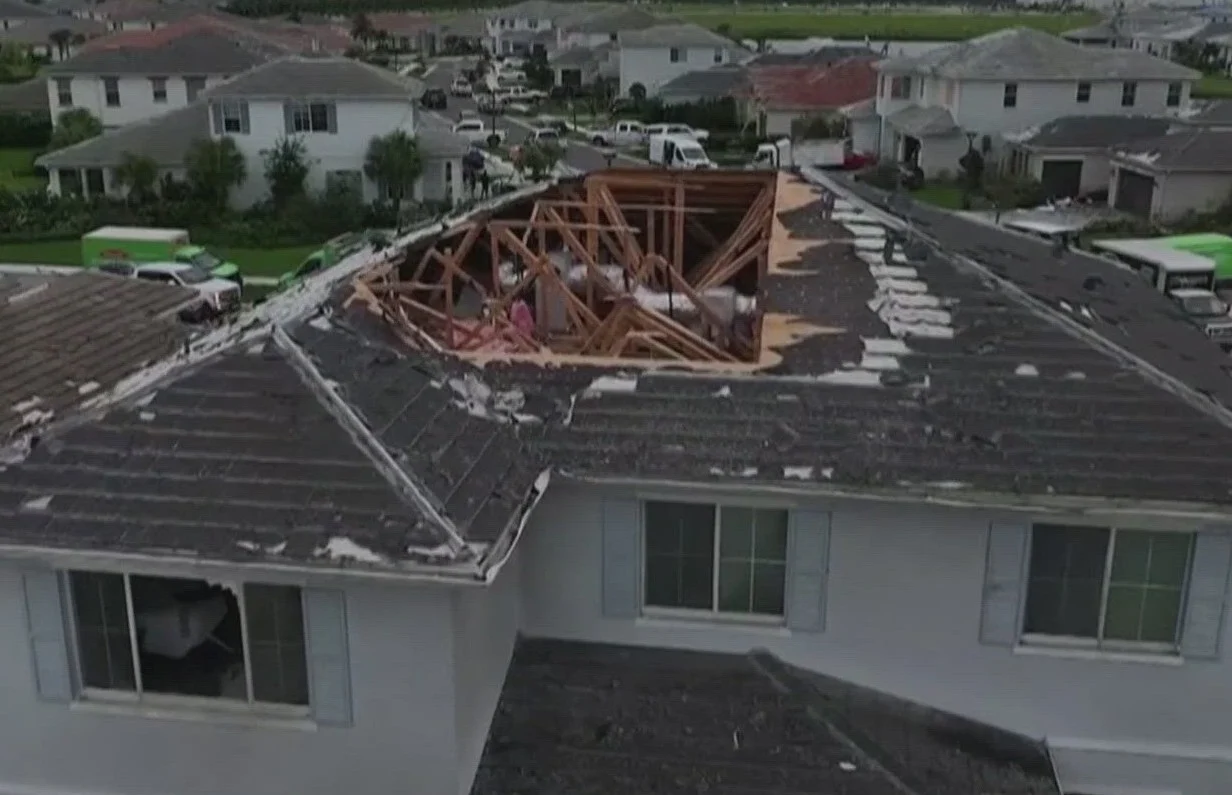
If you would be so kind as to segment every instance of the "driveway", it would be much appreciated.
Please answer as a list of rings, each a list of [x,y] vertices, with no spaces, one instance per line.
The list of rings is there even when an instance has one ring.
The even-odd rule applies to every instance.
[[[590,171],[606,168],[608,164],[604,151],[591,145],[575,141],[567,141],[563,163],[580,171]],[[440,88],[447,92],[457,73],[463,69],[462,62],[444,62],[425,77],[424,82],[431,88]],[[496,122],[497,128],[505,131],[507,141],[511,144],[520,144],[534,127],[519,119],[498,115]],[[452,123],[460,119],[464,111],[478,114],[478,108],[473,99],[457,97],[450,95],[448,109],[438,114]],[[646,166],[646,161],[620,154],[616,154],[612,165],[629,166]],[[481,115],[489,123],[492,117]]]

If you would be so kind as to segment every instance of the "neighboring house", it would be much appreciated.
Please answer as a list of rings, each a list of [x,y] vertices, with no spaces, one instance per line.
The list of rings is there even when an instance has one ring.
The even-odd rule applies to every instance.
[[[55,16],[53,13],[37,5],[21,0],[0,0],[0,31],[7,31],[24,25],[33,21],[45,19]]]
[[[648,96],[656,96],[659,88],[673,79],[689,72],[742,62],[751,54],[732,40],[693,23],[669,23],[634,31],[619,33],[620,59],[620,95],[627,96],[632,85],[641,84],[646,90]]]
[[[122,195],[123,189],[115,180],[115,170],[126,152],[154,158],[163,173],[179,179],[183,174],[185,157],[194,141],[209,137],[231,137],[245,156],[248,179],[232,193],[232,203],[243,208],[267,199],[270,190],[265,178],[264,155],[286,136],[303,142],[310,171],[305,186],[315,193],[336,185],[354,188],[367,202],[388,196],[388,191],[363,175],[365,159],[370,140],[402,128],[418,138],[425,168],[413,196],[436,201],[462,196],[462,157],[467,150],[466,143],[445,130],[417,123],[416,96],[409,83],[391,72],[350,59],[291,57],[267,63],[209,91],[207,96],[186,107],[115,130],[94,139],[43,156],[36,162],[49,170],[51,192]]]
[[[829,45],[799,53],[788,53],[770,52],[757,55],[747,62],[749,67],[774,66],[828,66],[850,58],[865,57],[872,58],[878,55],[868,47],[861,45]]]
[[[1072,30],[1062,33],[1061,37],[1073,43],[1085,46],[1116,48],[1133,48],[1135,35],[1150,30],[1173,24],[1178,20],[1178,13],[1173,10],[1150,8],[1143,8],[1127,12],[1121,9],[1109,15],[1102,21],[1094,25]]]
[[[115,128],[160,115],[195,101],[204,90],[291,50],[281,44],[212,17],[197,17],[153,31],[124,32],[85,44],[77,56],[44,69],[53,117],[69,109],[84,108],[101,120],[105,128]]]
[[[495,54],[529,54],[538,48],[545,52],[554,46],[557,39],[554,21],[572,12],[569,5],[548,0],[525,0],[514,5],[489,11],[485,21],[488,50]]]
[[[663,84],[657,94],[657,98],[666,105],[694,103],[738,96],[747,90],[748,74],[747,68],[738,64],[729,64],[685,73]]]
[[[881,120],[881,156],[918,165],[927,176],[956,171],[959,159],[972,142],[989,157],[997,158],[1002,136],[1074,114],[1177,115],[1188,105],[1191,85],[1200,76],[1196,71],[1135,50],[1083,47],[1036,30],[1015,27],[917,55],[878,62],[880,76],[876,111]]]
[[[374,47],[382,41],[402,52],[415,52],[430,56],[435,54],[440,44],[440,26],[430,17],[424,14],[403,12],[373,12],[366,15],[372,27],[379,35],[368,43],[368,47]]]
[[[195,342],[124,305],[57,293],[0,308],[14,350],[73,349],[74,357],[36,357],[5,390],[27,413],[5,416],[0,500],[0,668],[6,676],[0,789],[21,792],[331,795],[665,792],[1049,794],[1151,792],[1221,795],[1232,775],[1230,611],[1225,610],[1232,559],[1232,390],[1221,351],[1149,286],[1109,262],[1067,251],[1048,257],[1038,242],[923,206],[911,210],[927,246],[883,242],[906,227],[832,182],[846,223],[820,224],[821,192],[780,175],[772,209],[740,229],[774,228],[748,258],[759,311],[777,323],[762,339],[768,368],[731,373],[731,362],[692,360],[687,374],[628,360],[564,367],[546,350],[484,368],[442,351],[373,300],[414,293],[423,263],[498,230],[506,237],[564,189],[542,184],[351,259]],[[693,261],[714,250],[705,220],[686,250]],[[491,267],[484,249],[465,269],[480,276]]]
[[[574,87],[591,85],[598,77],[617,77],[619,73],[619,52],[616,45],[609,42],[593,46],[575,46],[555,52],[550,58],[550,65],[553,71],[555,85]]]
[[[878,78],[872,57],[860,56],[829,64],[805,65],[765,65],[751,64],[748,69],[749,80],[745,102],[744,118],[756,120],[757,133],[762,136],[791,136],[796,121],[837,116],[843,107],[876,97]]]
[[[1141,217],[1164,221],[1174,220],[1190,212],[1207,212],[1228,204],[1232,197],[1232,130],[1199,128],[1180,130],[1157,138],[1142,140],[1114,148],[1111,162],[1112,170],[1109,203],[1112,207]]]
[[[595,47],[616,42],[621,32],[642,30],[661,24],[665,21],[645,9],[635,6],[619,5],[592,11],[581,11],[559,21],[557,47],[564,49],[579,47]]]
[[[103,23],[66,16],[53,16],[27,20],[23,23],[0,31],[0,44],[21,48],[54,63],[73,57],[90,40],[106,34],[107,28]]]
[[[45,84],[42,79],[35,77],[21,83],[0,84],[0,107],[6,112],[48,114],[48,99]]]
[[[1029,177],[1041,182],[1050,197],[1055,199],[1074,197],[1109,190],[1111,178],[1110,151],[1116,145],[1164,136],[1177,120],[1166,117],[1071,116],[1057,119],[1015,135],[1006,136],[1011,145],[1009,154],[1003,160],[1009,173]]]

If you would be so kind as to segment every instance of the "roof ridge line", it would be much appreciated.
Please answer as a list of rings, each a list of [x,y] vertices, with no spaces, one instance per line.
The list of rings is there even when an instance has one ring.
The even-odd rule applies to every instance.
[[[468,547],[454,524],[440,510],[421,484],[401,467],[356,411],[330,385],[301,346],[280,326],[275,323],[271,337],[277,348],[287,356],[289,362],[304,383],[326,410],[343,428],[372,460],[378,470],[402,497],[406,499],[431,520],[444,536],[444,542],[456,556]]]
[[[1034,297],[1011,281],[1000,276],[967,255],[947,251],[940,243],[898,216],[854,195],[843,186],[821,175],[814,169],[805,167],[800,171],[810,183],[822,185],[843,194],[846,200],[865,206],[894,223],[899,228],[908,228],[918,237],[927,241],[932,248],[943,252],[957,263],[996,285],[1001,292],[1039,317],[1067,331],[1110,357],[1132,368],[1148,381],[1209,416],[1232,430],[1232,410],[1140,357],[1093,330],[1086,327]]]

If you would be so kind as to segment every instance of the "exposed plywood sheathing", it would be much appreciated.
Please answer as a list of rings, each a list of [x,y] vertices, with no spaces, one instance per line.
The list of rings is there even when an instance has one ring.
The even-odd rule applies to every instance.
[[[433,244],[412,253],[399,270],[386,269],[359,277],[355,297],[386,318],[396,335],[410,346],[440,348],[477,361],[512,359],[550,362],[607,360],[740,369],[761,364],[762,289],[770,264],[770,241],[777,183],[773,174],[746,172],[683,172],[620,169],[588,174],[584,179],[561,184],[525,204],[520,212],[504,212],[446,231]]]

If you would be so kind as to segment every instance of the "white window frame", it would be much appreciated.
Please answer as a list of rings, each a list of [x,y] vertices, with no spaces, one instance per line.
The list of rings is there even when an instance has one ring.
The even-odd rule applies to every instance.
[[[109,77],[99,78],[102,80],[104,97],[104,106],[110,108],[122,107],[122,100],[120,90],[120,82],[118,77]],[[115,99],[114,103],[111,101],[113,94]],[[114,86],[114,91],[109,90],[111,86]]]
[[[1183,83],[1179,82],[1170,82],[1167,87],[1166,100],[1166,107],[1171,108],[1180,108],[1183,96]]]
[[[1103,569],[1097,630],[1094,638],[1086,637],[1029,633],[1025,631],[1026,609],[1030,596],[1031,579],[1029,562],[1032,554],[1036,528],[1033,524],[1028,543],[1027,556],[1028,563],[1022,595],[1019,635],[1021,644],[1033,647],[1071,648],[1107,652],[1134,652],[1167,655],[1175,655],[1179,653],[1180,636],[1183,628],[1193,564],[1193,558],[1196,535],[1193,531],[1180,531],[1190,539],[1189,559],[1180,589],[1181,597],[1174,642],[1165,643],[1103,639],[1107,610],[1107,604],[1118,532],[1143,532],[1160,534],[1174,531],[1129,527],[1117,527],[1101,525],[1091,525],[1109,532],[1109,536]]]
[[[220,103],[220,112],[223,135],[243,134],[243,111],[239,102],[234,102],[224,101]],[[234,129],[232,129],[232,121],[234,124]]]
[[[1137,81],[1126,81],[1122,83],[1120,106],[1128,108],[1136,106],[1138,83]]]
[[[752,624],[771,627],[785,627],[786,623],[789,578],[788,561],[790,554],[790,507],[781,503],[754,501],[701,500],[659,495],[639,496],[639,592],[638,596],[641,615],[647,618],[705,621],[727,624]],[[703,609],[655,606],[646,604],[647,564],[647,538],[646,507],[649,502],[661,502],[710,506],[714,508],[714,544],[711,583],[711,609]],[[788,514],[788,550],[784,560],[784,602],[782,615],[722,612],[718,609],[721,551],[721,530],[722,512],[725,507],[731,509],[749,509],[763,511],[779,511]]]
[[[890,99],[898,100],[911,99],[912,83],[912,76],[903,76],[891,76],[890,81]]]
[[[253,701],[253,682],[245,583],[237,584],[235,596],[240,614],[240,626],[243,650],[246,701],[227,698],[144,692],[135,611],[132,598],[131,573],[85,569],[73,569],[60,571],[61,588],[68,600],[67,617],[71,663],[78,688],[78,699],[87,702],[105,704],[138,705],[173,709],[261,715],[289,719],[311,718],[311,685],[309,681],[309,705],[298,705]],[[135,688],[131,691],[89,687],[84,684],[75,598],[70,583],[70,576],[74,571],[96,575],[121,576],[124,584],[125,606]],[[305,667],[311,672],[305,625]],[[299,591],[302,605],[303,586],[293,585]],[[194,580],[190,577],[171,576],[172,579]]]
[[[329,133],[329,103],[321,102],[311,102],[309,103],[297,103],[292,106],[292,128],[295,134]],[[313,110],[316,106],[322,108],[324,113],[324,126],[319,129],[315,128],[313,122]]]
[[[64,77],[54,78],[56,90],[58,106],[62,108],[69,108],[73,106],[72,78]]]

